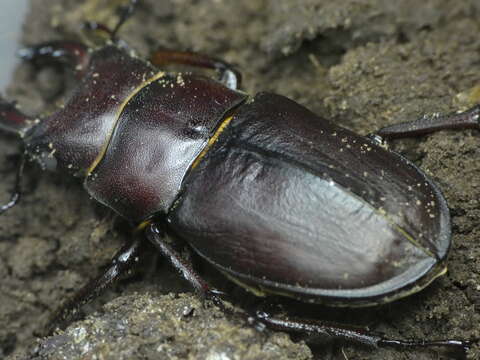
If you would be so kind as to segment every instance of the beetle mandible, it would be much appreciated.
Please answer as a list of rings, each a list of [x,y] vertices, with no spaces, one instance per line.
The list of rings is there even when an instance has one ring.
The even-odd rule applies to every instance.
[[[11,201],[0,208],[0,213],[14,206],[20,198],[20,183],[26,159],[36,160],[44,169],[59,169],[81,178],[88,194],[134,224],[203,296],[212,298],[221,306],[218,295],[165,240],[167,236],[182,238],[201,256],[238,284],[258,294],[278,294],[304,301],[330,305],[363,306],[389,302],[419,291],[446,271],[445,263],[451,243],[449,211],[445,200],[437,186],[415,165],[400,155],[385,148],[384,143],[388,139],[421,135],[441,129],[458,128],[478,128],[479,106],[462,113],[429,117],[384,128],[365,138],[320,118],[293,101],[279,95],[264,93],[251,96],[239,91],[240,74],[227,62],[196,53],[173,51],[157,51],[149,62],[139,59],[116,39],[116,33],[133,9],[133,1],[114,30],[102,29],[110,34],[111,42],[94,50],[76,41],[58,41],[31,46],[19,52],[24,59],[67,62],[81,81],[65,107],[50,116],[35,121],[4,100],[0,104],[0,129],[19,135],[25,148]],[[263,312],[253,314],[255,321],[274,329],[341,336],[374,346],[444,346],[464,350],[468,342],[453,340],[435,342],[392,340],[365,331],[298,320],[284,320]],[[116,253],[107,271],[59,312],[63,316],[130,268],[142,245],[138,238]],[[170,62],[217,70],[219,80],[192,74],[167,73],[158,69]]]

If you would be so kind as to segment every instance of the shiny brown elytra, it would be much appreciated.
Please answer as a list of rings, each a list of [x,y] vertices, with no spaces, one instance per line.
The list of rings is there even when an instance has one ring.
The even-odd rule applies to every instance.
[[[0,128],[22,135],[27,156],[38,161],[45,168],[57,168],[81,177],[90,196],[109,207],[135,225],[143,227],[147,237],[174,264],[199,292],[216,297],[203,281],[164,241],[165,235],[182,238],[200,255],[236,282],[259,295],[276,294],[329,305],[362,306],[388,302],[420,290],[444,272],[450,243],[450,223],[447,205],[436,185],[408,160],[382,146],[383,139],[421,134],[442,128],[478,126],[478,109],[451,116],[424,118],[414,123],[380,130],[375,137],[360,136],[320,118],[291,100],[278,95],[263,93],[251,97],[236,89],[238,78],[232,68],[224,62],[197,54],[165,51],[156,53],[151,63],[139,59],[115,43],[93,50],[77,42],[54,42],[28,48],[21,53],[30,60],[44,59],[65,61],[72,65],[81,80],[77,89],[63,109],[37,123],[31,121],[8,103],[2,102]],[[324,325],[280,320],[259,312],[255,320],[273,328],[319,334],[327,332]],[[197,75],[166,73],[156,66],[177,62],[220,71],[220,81]],[[116,274],[100,277],[103,282],[110,282],[129,267],[141,243],[137,240],[120,251],[111,264]],[[348,337],[377,346],[422,344],[390,340],[359,330]],[[445,340],[443,344],[465,348],[465,343]],[[76,303],[81,303],[91,295],[84,291]],[[16,203],[15,199],[1,209],[6,210]]]

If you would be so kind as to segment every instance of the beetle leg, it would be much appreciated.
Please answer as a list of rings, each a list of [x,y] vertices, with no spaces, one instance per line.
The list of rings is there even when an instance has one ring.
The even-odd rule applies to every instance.
[[[116,35],[120,28],[130,17],[133,13],[137,4],[138,0],[130,0],[129,4],[126,6],[121,8],[121,10],[120,19],[111,33],[111,39],[114,40]]]
[[[31,126],[33,126],[35,122],[31,120],[26,116],[20,112],[14,103],[9,103],[0,97],[0,129],[6,132],[15,134],[22,138]],[[21,183],[23,175],[23,172],[26,160],[26,155],[25,151],[22,155],[20,162],[18,166],[16,175],[14,189],[9,202],[0,206],[0,215],[14,206],[19,202],[21,195]]]
[[[18,203],[21,197],[21,181],[23,176],[23,172],[26,160],[26,154],[25,151],[22,155],[17,171],[15,181],[14,190],[12,194],[9,202],[0,206],[0,214],[4,213],[5,212],[14,206]]]
[[[476,105],[468,110],[463,112],[444,115],[436,114],[426,115],[414,121],[400,123],[385,127],[379,130],[370,136],[374,138],[377,136],[381,138],[390,139],[419,136],[445,129],[453,129],[480,128],[480,105]]]
[[[71,41],[55,41],[38,44],[18,50],[18,54],[22,59],[36,63],[49,62],[56,62],[72,66],[78,76],[81,77],[86,69],[89,61],[90,56],[87,46],[79,42]]]
[[[91,281],[81,289],[70,299],[61,306],[54,314],[46,334],[52,333],[57,328],[63,328],[77,317],[79,308],[95,298],[107,287],[116,281],[123,275],[127,274],[132,268],[138,260],[139,254],[142,247],[142,242],[140,238],[135,238],[133,242],[124,246],[116,253],[107,269],[99,276],[95,279]]]
[[[218,297],[223,293],[215,289],[212,289],[207,283],[192,267],[184,258],[169,245],[166,239],[165,233],[158,228],[155,224],[151,224],[146,230],[145,233],[150,242],[154,245],[157,250],[170,261],[173,266],[190,284],[194,288],[195,292],[205,299],[210,299],[223,310],[225,310],[222,300]]]
[[[466,352],[470,347],[470,342],[461,340],[415,341],[388,339],[381,334],[372,332],[366,329],[352,327],[343,325],[322,323],[321,322],[290,318],[286,319],[275,318],[266,312],[260,311],[253,317],[252,322],[257,322],[264,325],[270,329],[306,335],[312,338],[319,337],[324,337],[335,338],[376,348],[381,347],[405,348],[432,347],[441,347],[454,353],[459,356],[465,356]]]
[[[161,50],[157,50],[152,55],[150,59],[151,63],[156,66],[159,67],[172,64],[181,64],[196,67],[215,70],[219,73],[219,81],[229,88],[235,90],[239,88],[241,84],[241,74],[230,64],[221,60],[198,53],[185,51]]]
[[[84,26],[87,30],[98,31],[96,30],[102,31],[107,34],[112,42],[117,42],[116,35],[123,24],[130,18],[134,11],[139,0],[130,0],[129,4],[125,6],[120,7],[120,15],[119,20],[114,29],[112,30],[107,26],[103,24],[92,21],[89,21],[84,24]]]
[[[265,311],[259,311],[253,316],[249,316],[245,314],[249,323],[260,330],[266,327],[276,330],[297,333],[314,337],[327,337],[338,338],[374,347],[391,347],[400,348],[423,347],[444,347],[459,354],[464,354],[469,347],[469,343],[464,341],[454,340],[424,341],[410,341],[387,339],[382,335],[371,332],[365,329],[339,325],[327,324],[307,320],[291,319],[286,320],[273,317]],[[169,259],[172,264],[193,287],[201,296],[210,298],[225,312],[232,313],[223,304],[222,300],[216,295],[220,294],[211,288],[174,249],[168,243],[165,235],[156,225],[152,224],[146,229],[146,236],[159,251],[163,255]]]

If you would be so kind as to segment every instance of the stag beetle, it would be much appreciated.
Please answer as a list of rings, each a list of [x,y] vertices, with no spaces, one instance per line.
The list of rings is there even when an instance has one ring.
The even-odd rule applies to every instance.
[[[250,96],[239,90],[240,73],[224,61],[196,53],[164,50],[155,52],[150,61],[141,60],[115,36],[132,11],[136,1],[132,1],[113,31],[102,25],[96,27],[109,34],[110,41],[95,50],[77,41],[55,41],[25,48],[19,53],[24,60],[60,62],[71,66],[79,80],[78,86],[64,107],[49,116],[34,120],[3,99],[0,103],[0,129],[20,136],[25,149],[18,170],[12,200],[0,208],[0,214],[14,206],[20,199],[22,175],[26,159],[36,160],[43,169],[58,169],[81,178],[89,195],[135,225],[201,295],[222,304],[218,291],[211,288],[171,246],[166,237],[183,239],[194,251],[236,283],[258,295],[278,294],[306,302],[355,307],[387,303],[419,291],[446,272],[446,260],[451,244],[450,216],[446,201],[435,183],[410,161],[385,146],[385,140],[426,134],[442,129],[479,128],[480,107],[444,116],[424,116],[418,120],[386,127],[369,136],[361,136],[321,118],[290,99],[269,92]],[[340,337],[376,347],[443,346],[462,353],[470,344],[462,340],[416,341],[394,340],[365,330],[298,319],[283,319],[258,310],[249,318],[269,328],[293,332]],[[96,295],[100,290],[130,269],[144,242],[137,238],[118,251],[107,270],[62,307],[56,318],[61,318]],[[158,69],[172,63],[217,70],[219,80],[196,74],[167,73]]]

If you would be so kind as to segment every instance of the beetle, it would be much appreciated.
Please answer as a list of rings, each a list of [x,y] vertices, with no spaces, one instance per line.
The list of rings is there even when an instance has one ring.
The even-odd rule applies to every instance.
[[[12,104],[3,100],[0,104],[0,128],[21,137],[25,148],[11,201],[0,208],[3,213],[19,202],[22,172],[27,158],[37,161],[43,169],[59,169],[81,178],[88,194],[135,225],[202,295],[222,304],[217,294],[168,243],[167,236],[184,239],[194,251],[236,283],[258,295],[277,294],[303,301],[342,306],[366,306],[390,302],[420,290],[446,271],[446,261],[451,244],[450,217],[446,201],[435,183],[410,161],[385,147],[385,140],[420,135],[441,129],[478,127],[479,106],[458,114],[428,117],[382,129],[367,137],[360,136],[317,116],[302,106],[280,95],[265,93],[249,96],[239,90],[240,75],[229,63],[200,54],[176,51],[157,51],[149,62],[139,59],[116,39],[116,32],[131,13],[130,8],[113,31],[101,26],[110,36],[111,42],[94,50],[75,41],[58,41],[36,45],[22,50],[19,54],[28,61],[52,60],[69,63],[81,82],[63,109],[38,121],[23,114]],[[299,320],[284,320],[263,312],[252,314],[254,321],[275,329],[340,336],[375,346],[429,346],[442,345],[463,350],[469,342],[453,340],[434,342],[391,340],[366,331]],[[59,312],[61,316],[85,301],[132,266],[143,242],[136,239],[116,253],[107,271],[83,290]],[[167,73],[158,69],[170,62],[217,70],[220,76],[217,80],[194,74]]]

